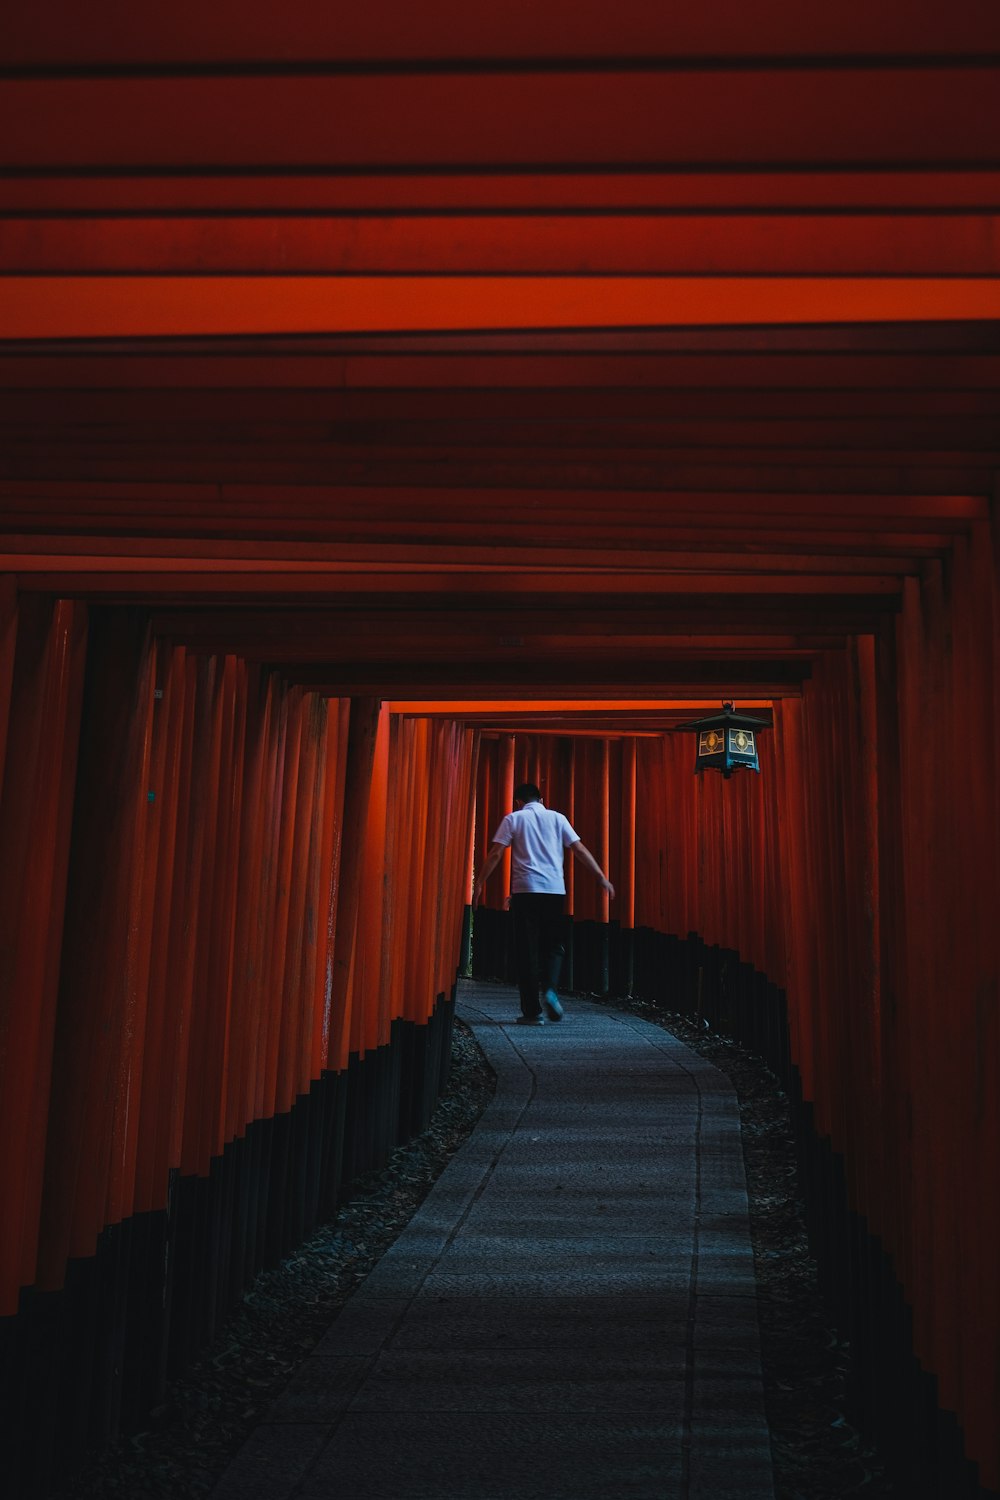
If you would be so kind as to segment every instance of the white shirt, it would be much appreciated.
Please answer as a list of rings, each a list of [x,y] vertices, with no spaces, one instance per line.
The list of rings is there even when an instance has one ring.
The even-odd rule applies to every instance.
[[[493,842],[512,849],[511,891],[515,893],[565,894],[564,859],[565,849],[580,841],[580,837],[563,814],[546,808],[541,801],[531,801],[519,810],[505,816],[493,837]]]

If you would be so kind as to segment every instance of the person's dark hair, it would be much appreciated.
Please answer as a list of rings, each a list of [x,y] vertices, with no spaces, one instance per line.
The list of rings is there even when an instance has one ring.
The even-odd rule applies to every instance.
[[[515,800],[525,803],[537,800],[541,800],[541,794],[539,788],[534,783],[525,782],[516,787],[514,793]]]

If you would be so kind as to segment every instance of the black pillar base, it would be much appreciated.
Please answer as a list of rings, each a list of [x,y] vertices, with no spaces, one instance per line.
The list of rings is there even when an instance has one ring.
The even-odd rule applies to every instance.
[[[70,1477],[88,1454],[141,1425],[149,1410],[162,1401],[168,1376],[179,1373],[214,1336],[261,1269],[276,1264],[348,1199],[355,1179],[386,1164],[393,1149],[426,1128],[449,1073],[455,995],[441,995],[427,1025],[396,1020],[388,1044],[350,1062],[344,1073],[326,1073],[282,1115],[252,1123],[243,1137],[228,1144],[203,1179],[172,1174],[163,1211],[136,1215],[102,1231],[94,1256],[70,1262],[61,1292],[24,1291],[17,1315],[0,1320],[0,1451],[3,1455],[3,1493],[10,1500],[34,1500]]]

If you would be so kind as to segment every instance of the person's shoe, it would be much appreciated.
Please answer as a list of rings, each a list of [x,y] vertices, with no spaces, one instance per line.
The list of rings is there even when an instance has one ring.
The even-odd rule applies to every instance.
[[[542,1002],[549,1020],[556,1022],[561,1020],[564,1014],[562,1005],[554,989],[549,988],[544,991]]]
[[[516,1024],[534,1026],[542,1026],[546,1024],[545,1019],[541,1014],[534,1016],[528,1016],[521,1014],[516,1019]]]

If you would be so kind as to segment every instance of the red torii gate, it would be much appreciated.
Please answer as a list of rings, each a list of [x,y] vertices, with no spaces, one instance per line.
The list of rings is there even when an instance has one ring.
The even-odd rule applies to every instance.
[[[454,3],[284,12],[226,1],[205,14],[37,5],[6,22],[0,111],[0,539],[0,1024],[4,1139],[27,1144],[3,1160],[4,1310],[14,1384],[39,1293],[86,1276],[99,1242],[155,1261],[163,1225],[136,1231],[136,1214],[161,1214],[178,1171],[190,1256],[217,1211],[211,1185],[256,1121],[287,1165],[295,1130],[329,1139],[351,1059],[399,1045],[441,1053],[473,824],[484,830],[518,759],[539,763],[623,867],[626,922],[731,950],[787,994],[793,1060],[840,1211],[856,1214],[913,1316],[913,1349],[986,1485],[998,1489],[997,955],[997,475],[1000,17],[984,2],[929,15],[848,4],[820,17],[790,3],[654,16],[646,4],[509,5],[494,14]],[[255,1227],[254,1253],[217,1267],[211,1289],[181,1268],[175,1322],[151,1346],[182,1360],[259,1263],[330,1204],[344,1164],[319,1153],[287,1213]],[[775,730],[759,783],[696,787],[668,725],[731,693],[773,706]],[[139,1379],[102,1388],[99,1426],[110,1432],[159,1378],[136,1352],[152,1325],[112,1277],[115,1345]],[[406,1109],[417,1125],[435,1090],[432,1066]],[[41,1401],[72,1448],[76,1414]],[[101,1365],[109,1349],[74,1345],[75,1369]],[[720,848],[754,877],[732,886]]]

